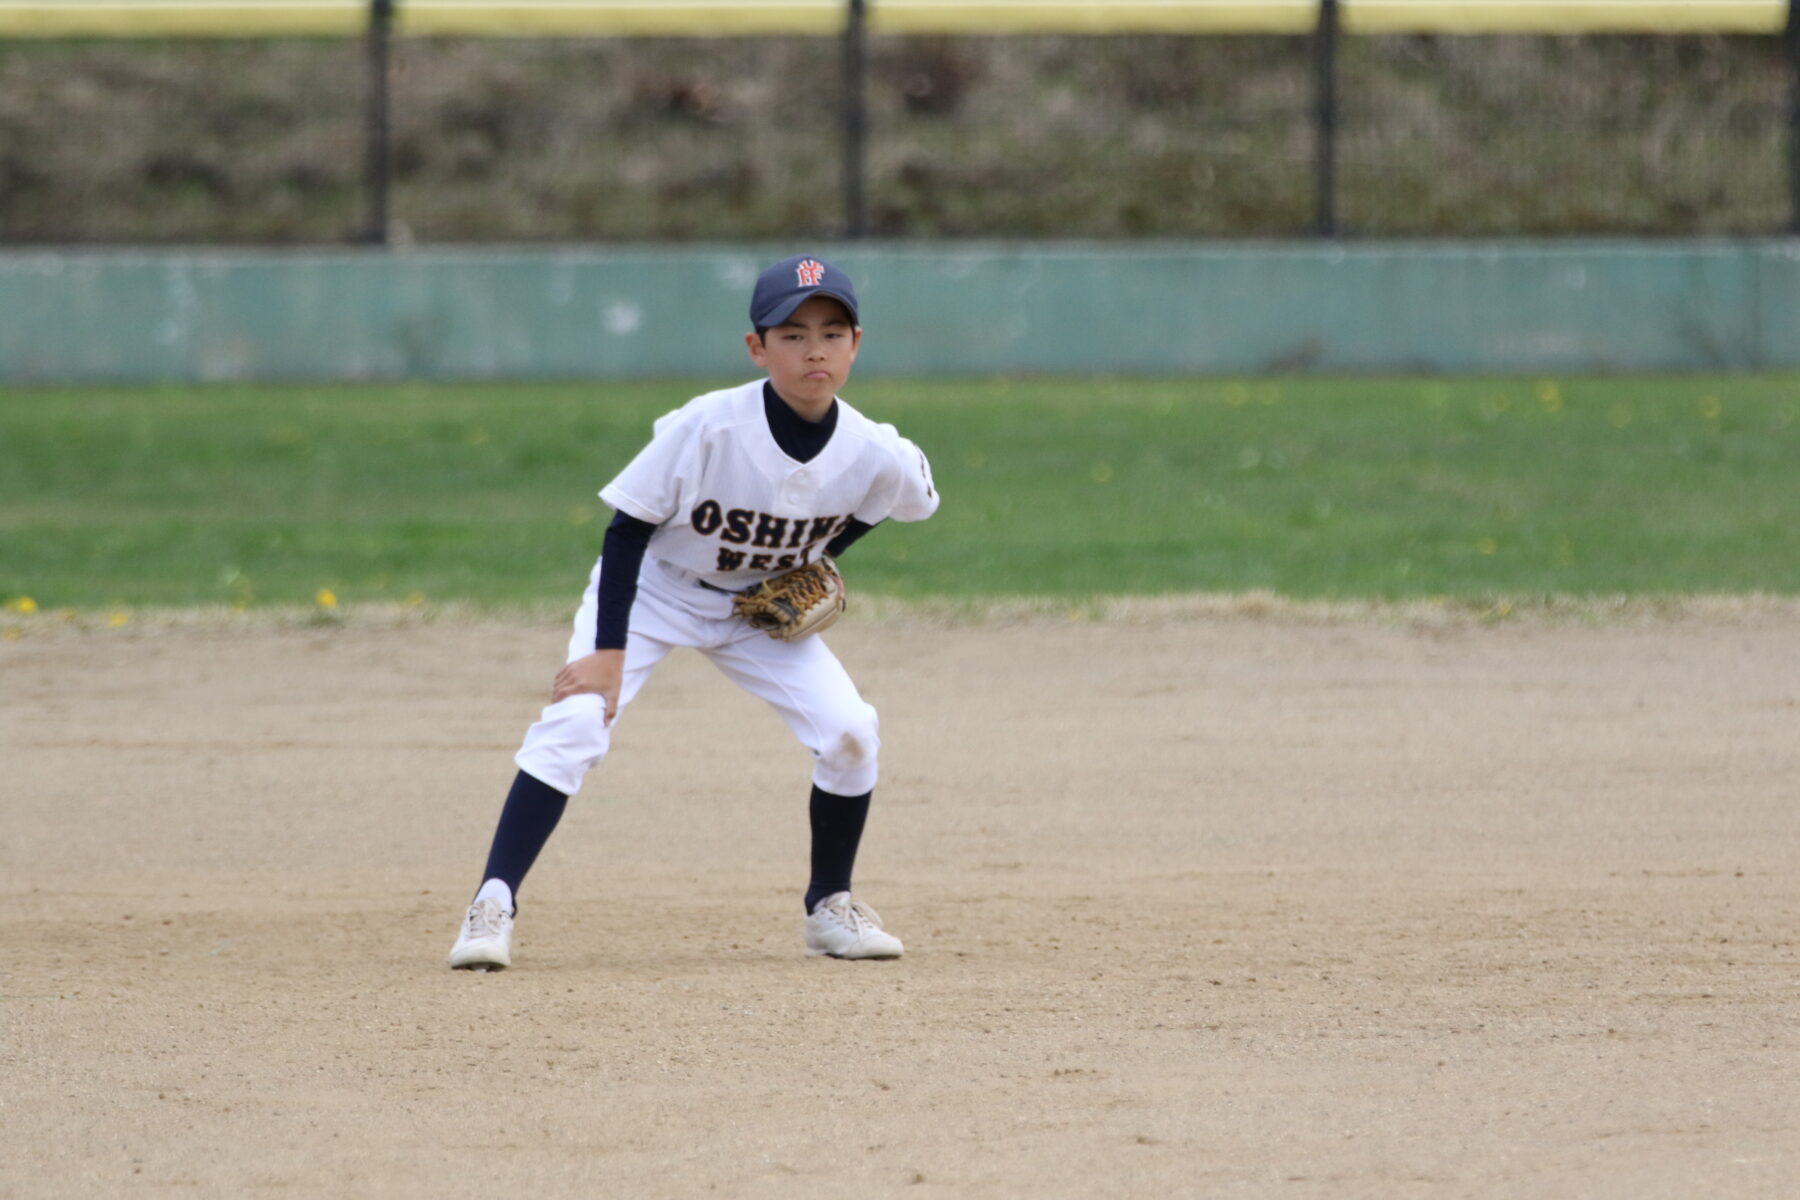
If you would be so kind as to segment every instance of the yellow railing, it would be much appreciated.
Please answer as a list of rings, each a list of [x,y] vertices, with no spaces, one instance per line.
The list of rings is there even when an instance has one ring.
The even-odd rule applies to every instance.
[[[397,0],[396,31],[407,35],[568,36],[835,34],[846,28],[846,0]],[[1113,3],[1041,0],[868,0],[868,28],[875,33],[1308,33],[1317,23],[1318,0],[1123,0]],[[1588,0],[1571,3],[1537,0],[1341,0],[1341,28],[1348,33],[1472,33],[1719,32],[1769,34],[1780,31],[1788,18],[1789,0]],[[0,37],[348,36],[368,26],[369,0],[0,0]]]

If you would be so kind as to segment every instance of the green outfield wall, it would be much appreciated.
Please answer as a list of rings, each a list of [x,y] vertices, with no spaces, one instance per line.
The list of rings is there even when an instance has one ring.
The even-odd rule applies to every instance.
[[[0,383],[308,380],[732,377],[749,369],[741,342],[748,292],[760,265],[801,249],[828,255],[858,280],[867,335],[860,371],[894,376],[987,373],[1437,373],[1709,371],[1800,369],[1800,239],[1743,242],[942,244],[283,252],[193,250],[0,253]]]

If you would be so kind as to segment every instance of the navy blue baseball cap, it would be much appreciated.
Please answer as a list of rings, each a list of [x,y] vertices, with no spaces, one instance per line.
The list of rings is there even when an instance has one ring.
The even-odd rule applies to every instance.
[[[750,305],[751,323],[758,328],[772,327],[785,322],[803,302],[817,294],[838,300],[847,309],[853,325],[859,323],[854,287],[846,274],[818,257],[810,255],[797,255],[772,265],[762,272],[757,281]]]

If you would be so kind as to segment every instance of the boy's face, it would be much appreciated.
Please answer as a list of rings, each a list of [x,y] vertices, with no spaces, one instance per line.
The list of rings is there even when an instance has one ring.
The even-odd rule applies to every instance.
[[[840,387],[846,382],[860,345],[861,330],[851,324],[847,311],[837,300],[816,295],[801,304],[784,324],[770,327],[760,339],[754,331],[745,336],[752,361],[767,373],[777,393],[803,416],[816,420],[824,415]]]

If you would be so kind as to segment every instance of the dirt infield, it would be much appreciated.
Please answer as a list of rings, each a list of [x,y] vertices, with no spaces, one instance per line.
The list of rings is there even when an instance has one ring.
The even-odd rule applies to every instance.
[[[541,701],[565,637],[560,621],[280,629],[229,626],[33,634],[0,644],[0,1195],[660,1196],[1787,1197],[1800,1170],[1800,615],[1444,623],[1148,612],[1115,623],[1036,619],[946,627],[903,616],[851,624],[830,638],[883,716],[883,769],[857,884],[909,947],[896,964],[805,960],[798,949],[807,763],[777,720],[688,655],[659,670],[524,890],[514,970],[490,976],[448,972],[442,961],[481,864],[519,735]]]

